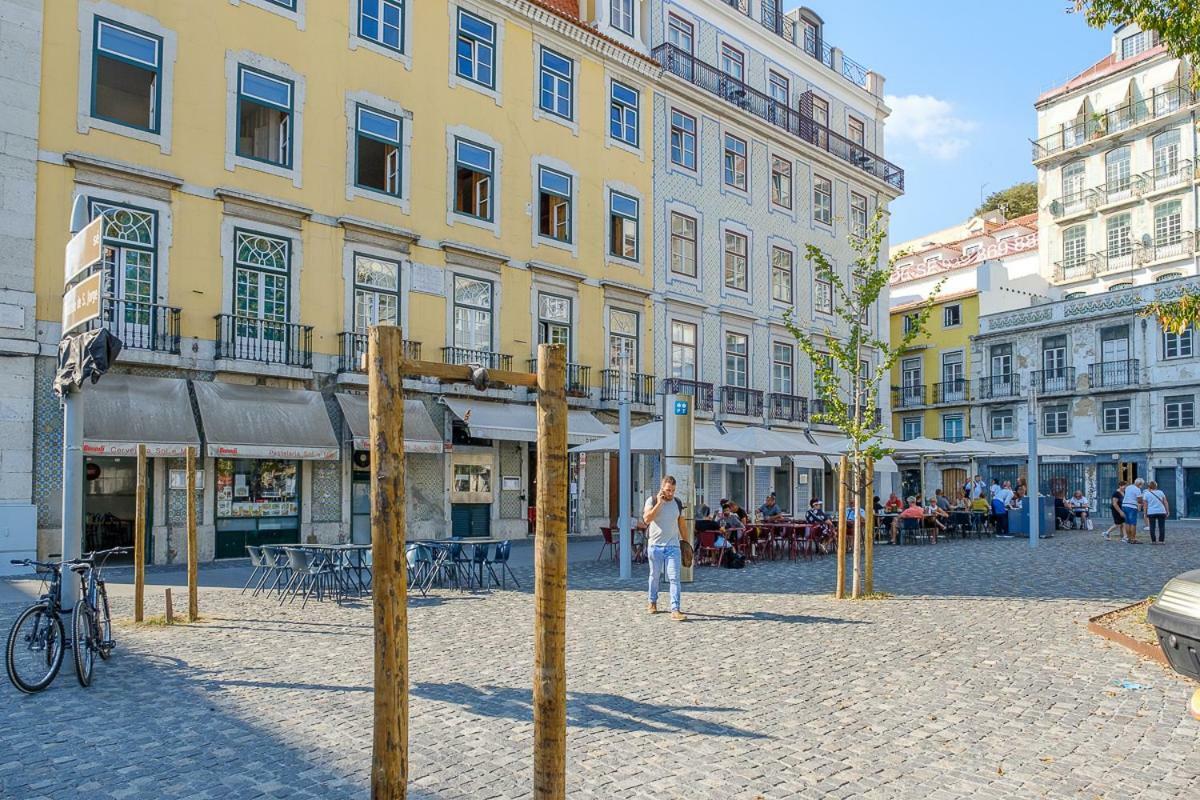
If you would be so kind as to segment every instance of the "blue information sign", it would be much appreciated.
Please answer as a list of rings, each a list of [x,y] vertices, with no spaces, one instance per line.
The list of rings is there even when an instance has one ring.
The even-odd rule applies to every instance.
[[[674,411],[675,415],[684,416],[688,414],[688,401],[684,400],[676,400],[674,403]]]

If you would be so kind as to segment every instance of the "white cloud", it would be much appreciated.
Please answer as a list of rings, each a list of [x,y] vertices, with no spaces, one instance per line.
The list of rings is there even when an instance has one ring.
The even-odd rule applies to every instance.
[[[967,135],[978,127],[975,121],[955,116],[953,104],[930,95],[914,95],[896,96],[890,95],[885,97],[885,102],[893,110],[886,123],[886,136],[893,142],[909,142],[916,146],[919,151],[936,159],[948,161],[957,158],[969,145],[971,140]]]

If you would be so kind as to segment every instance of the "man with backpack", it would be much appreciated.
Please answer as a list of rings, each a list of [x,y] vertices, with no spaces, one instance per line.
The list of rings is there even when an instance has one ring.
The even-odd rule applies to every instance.
[[[683,513],[683,503],[675,496],[676,479],[668,474],[662,481],[660,491],[645,501],[643,513],[643,520],[647,526],[647,550],[650,567],[648,613],[658,614],[657,602],[660,578],[665,568],[669,585],[671,618],[676,621],[683,621],[687,618],[680,612],[681,596],[680,582],[681,556],[680,541],[683,537],[682,525]]]

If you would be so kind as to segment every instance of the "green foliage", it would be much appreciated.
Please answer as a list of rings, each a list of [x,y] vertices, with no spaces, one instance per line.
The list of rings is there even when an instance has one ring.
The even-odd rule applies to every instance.
[[[1100,29],[1132,22],[1143,30],[1155,32],[1174,57],[1187,57],[1195,61],[1200,60],[1200,5],[1193,0],[1075,0],[1075,10],[1082,13],[1090,26]],[[1192,78],[1195,87],[1200,73],[1195,73]]]
[[[973,217],[992,210],[999,210],[1005,215],[1006,219],[1010,219],[1037,211],[1038,205],[1037,187],[1035,182],[1029,181],[1015,184],[1003,190],[992,193],[986,199],[975,211]]]

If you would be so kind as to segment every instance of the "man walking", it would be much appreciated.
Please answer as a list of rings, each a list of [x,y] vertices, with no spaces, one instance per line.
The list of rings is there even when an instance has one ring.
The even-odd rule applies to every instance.
[[[1124,517],[1125,541],[1131,544],[1137,544],[1136,540],[1139,518],[1139,512],[1143,504],[1143,494],[1145,483],[1142,478],[1137,478],[1131,485],[1127,486],[1122,497],[1122,513]]]
[[[680,581],[681,558],[680,541],[683,534],[681,527],[683,504],[675,497],[676,479],[669,475],[663,478],[659,492],[645,501],[643,515],[643,520],[647,526],[647,548],[650,567],[648,613],[653,614],[658,613],[657,601],[661,574],[665,568],[669,584],[671,618],[676,621],[683,621],[687,618],[680,611],[681,596]]]
[[[992,507],[994,518],[995,533],[998,538],[1012,538],[1009,532],[1009,507],[1014,497],[1010,481],[1005,481],[1002,486],[992,493]]]

